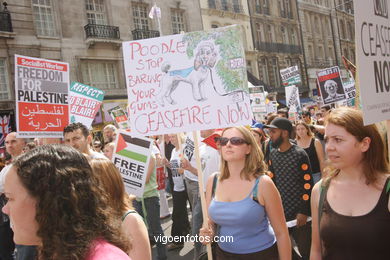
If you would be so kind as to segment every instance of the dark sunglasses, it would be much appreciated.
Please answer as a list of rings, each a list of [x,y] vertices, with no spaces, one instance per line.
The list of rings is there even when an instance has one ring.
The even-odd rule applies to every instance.
[[[215,141],[222,146],[225,146],[230,141],[231,144],[236,146],[244,144],[249,144],[245,139],[238,137],[227,138],[225,137],[217,137],[216,136]]]

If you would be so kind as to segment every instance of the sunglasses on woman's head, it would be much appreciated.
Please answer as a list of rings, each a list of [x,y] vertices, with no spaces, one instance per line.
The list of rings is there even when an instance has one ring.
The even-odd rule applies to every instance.
[[[220,138],[215,138],[215,141],[221,145],[221,146],[225,146],[230,141],[231,144],[236,146],[244,144],[249,144],[246,140],[240,137],[234,137],[230,138],[222,137],[218,137]]]

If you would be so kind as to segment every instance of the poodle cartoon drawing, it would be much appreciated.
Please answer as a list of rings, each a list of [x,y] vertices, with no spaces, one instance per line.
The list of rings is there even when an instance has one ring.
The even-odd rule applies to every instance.
[[[191,85],[193,98],[198,101],[205,101],[206,99],[203,92],[204,85],[209,77],[211,72],[211,68],[213,68],[217,60],[217,53],[213,44],[208,42],[205,42],[200,44],[194,60],[194,66],[186,69],[176,70],[170,71],[170,63],[163,63],[161,68],[164,73],[160,82],[160,91],[157,97],[157,101],[161,106],[165,105],[164,100],[173,105],[176,104],[171,95],[177,88],[182,81],[190,85]]]

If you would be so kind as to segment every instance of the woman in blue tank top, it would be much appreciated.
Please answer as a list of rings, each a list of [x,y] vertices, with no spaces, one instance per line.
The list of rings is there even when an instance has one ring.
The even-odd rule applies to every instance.
[[[236,260],[243,259],[247,260],[252,259],[260,260],[265,259],[269,260],[276,259],[291,259],[291,247],[280,195],[271,179],[265,175],[266,167],[263,161],[263,155],[251,132],[246,127],[231,127],[224,130],[218,142],[221,148],[221,172],[211,175],[208,181],[206,191],[206,198],[209,214],[209,225],[201,229],[200,235],[206,239],[215,235],[214,239],[219,239],[216,250],[217,259],[232,259]]]

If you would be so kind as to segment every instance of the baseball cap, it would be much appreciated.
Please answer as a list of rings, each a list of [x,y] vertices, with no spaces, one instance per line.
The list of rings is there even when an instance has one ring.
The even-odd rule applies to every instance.
[[[290,133],[291,133],[293,126],[292,128],[292,123],[286,118],[281,117],[277,117],[268,125],[264,125],[264,128],[270,128],[286,130]]]

